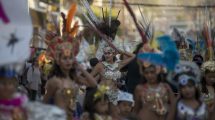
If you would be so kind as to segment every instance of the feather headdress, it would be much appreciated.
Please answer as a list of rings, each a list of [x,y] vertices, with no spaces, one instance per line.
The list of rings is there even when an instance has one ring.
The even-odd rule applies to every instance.
[[[201,69],[203,73],[207,71],[210,72],[215,72],[215,61],[206,61],[205,64],[204,62],[201,68]]]
[[[46,36],[46,43],[48,46],[47,52],[49,55],[50,56],[54,58],[55,60],[59,58],[60,54],[62,54],[67,55],[65,56],[71,55],[74,57],[78,54],[79,50],[79,41],[78,41],[74,38],[77,37],[78,28],[79,28],[77,20],[75,23],[71,29],[71,27],[72,21],[77,9],[77,4],[72,4],[68,12],[67,17],[66,16],[64,13],[61,13],[62,19],[63,20],[62,35],[57,34],[57,32],[48,32]]]
[[[103,7],[102,10],[103,16],[103,20],[99,20],[93,12],[91,8],[90,7],[89,3],[85,0],[81,0],[82,8],[82,12],[84,16],[93,28],[94,30],[95,28],[97,33],[100,32],[99,34],[103,39],[105,35],[109,37],[113,40],[110,41],[113,41],[116,35],[116,33],[120,24],[120,22],[121,21],[117,20],[120,12],[119,10],[118,15],[114,20],[112,17],[112,13],[111,15],[112,11],[111,9],[112,5],[112,0],[110,0],[110,7],[111,5],[110,9],[109,16],[105,16],[108,14],[104,14]],[[100,33],[105,34],[103,35],[100,34]],[[86,10],[87,14],[85,12]],[[106,11],[107,13],[107,10]]]
[[[169,73],[168,81],[169,81],[174,85],[177,87],[179,87],[179,83],[181,85],[187,85],[188,81],[191,80],[196,84],[198,84],[200,81],[201,77],[201,73],[199,68],[194,62],[184,61],[180,61],[176,66],[173,72],[171,73]]]
[[[147,37],[145,31],[143,31],[143,30],[140,25],[140,23],[139,25],[136,17],[134,13],[129,5],[130,4],[126,1],[128,0],[123,0],[126,7],[130,14],[132,18],[139,33],[142,39],[142,41],[144,44],[147,43]]]
[[[159,45],[160,48],[162,53],[142,53],[138,55],[138,58],[145,61],[152,63],[152,64],[161,65],[165,66],[168,70],[174,70],[174,69],[176,65],[179,61],[179,54],[177,50],[176,46],[174,42],[171,38],[172,37],[168,36],[165,35],[157,38]]]
[[[213,44],[211,33],[211,31],[208,25],[208,24],[205,23],[203,30],[203,35],[205,39],[205,42],[207,47],[206,60],[213,60],[214,59]]]

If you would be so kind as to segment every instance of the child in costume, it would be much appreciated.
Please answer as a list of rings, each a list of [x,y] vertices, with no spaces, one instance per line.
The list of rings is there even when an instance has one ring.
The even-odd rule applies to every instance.
[[[174,118],[171,119],[184,120],[191,120],[195,119],[200,120],[208,120],[208,110],[206,104],[201,100],[201,96],[200,92],[198,88],[198,85],[200,81],[200,71],[198,67],[195,63],[190,62],[186,62],[186,64],[184,63],[180,63],[176,66],[172,80],[173,83],[178,86],[179,92],[179,99],[178,99],[174,108],[172,108],[172,110],[176,110],[174,114]]]
[[[134,109],[139,118],[142,120],[148,119],[153,120],[163,120],[167,119],[167,116],[170,110],[171,106],[174,102],[174,94],[168,84],[163,83],[158,80],[158,72],[156,72],[156,66],[152,65],[148,65],[150,66],[144,66],[141,68],[143,72],[142,73],[142,74],[146,80],[146,83],[137,85],[134,96],[135,96],[135,107]]]
[[[134,103],[133,96],[132,94],[126,92],[120,91],[118,95],[118,100],[117,100],[118,102],[119,116],[121,119],[124,119],[130,116],[128,115],[131,115],[132,109],[134,107]]]
[[[203,100],[207,105],[209,110],[210,116],[210,118],[211,120],[215,118],[214,112],[215,110],[215,61],[205,61],[207,62],[203,63],[201,70],[202,70],[202,77],[203,75],[202,79],[201,84],[202,82],[200,89],[201,87],[201,91],[203,99]]]
[[[89,92],[89,93],[85,98],[85,108],[84,106],[85,113],[82,114],[81,120],[112,120],[112,117],[110,115],[110,106],[109,102],[110,102],[106,93],[109,89],[109,87],[107,86],[99,86],[101,87],[91,89]]]

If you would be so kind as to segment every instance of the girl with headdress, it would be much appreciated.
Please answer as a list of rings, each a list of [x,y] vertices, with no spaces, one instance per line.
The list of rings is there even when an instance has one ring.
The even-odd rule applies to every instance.
[[[173,79],[172,77],[172,82],[176,84],[178,86],[179,92],[178,100],[177,100],[176,104],[172,110],[174,111],[173,116],[175,116],[171,119],[184,120],[195,120],[193,119],[202,120],[208,120],[208,112],[206,104],[201,100],[201,97],[200,92],[198,88],[198,84],[200,80],[200,73],[199,69],[197,65],[191,62],[187,62],[185,66],[184,62],[183,65],[178,64],[175,69]]]
[[[215,69],[214,52],[213,47],[214,49],[213,43],[214,43],[211,32],[210,25],[206,23],[207,24],[204,24],[203,32],[203,36],[205,37],[206,48],[205,59],[206,60],[203,64],[201,68],[202,70],[202,76],[201,93],[202,93],[204,102],[207,104],[211,117],[210,115],[210,120],[215,119],[215,100],[215,75],[214,77]]]
[[[46,103],[54,104],[65,110],[67,112],[67,116],[68,120],[75,119],[79,119],[80,115],[80,105],[78,104],[77,97],[79,90],[79,84],[83,84],[87,86],[95,87],[96,86],[96,82],[95,82],[93,77],[80,66],[75,60],[75,58],[78,52],[78,48],[79,44],[77,40],[79,38],[75,38],[75,37],[77,33],[78,25],[77,21],[72,29],[70,28],[72,20],[73,15],[74,16],[76,9],[76,4],[72,4],[67,16],[67,18],[64,17],[66,16],[62,13],[63,20],[64,24],[62,34],[63,32],[63,36],[55,35],[57,36],[48,35],[50,36],[46,38],[51,38],[49,43],[49,50],[54,57],[55,62],[54,64],[54,68],[51,79],[47,81],[46,88],[46,93],[45,93],[43,101]],[[83,75],[84,77],[81,76]]]
[[[110,106],[109,102],[110,102],[108,98],[107,94],[106,94],[109,89],[109,87],[107,86],[99,86],[101,87],[91,89],[89,92],[90,93],[86,96],[85,97],[85,103],[84,108],[85,112],[82,115],[81,120],[112,120],[112,118],[110,114]]]
[[[202,68],[202,75],[203,75],[201,83],[201,91],[203,99],[203,100],[207,105],[211,116],[210,117],[211,120],[213,120],[215,117],[214,113],[215,109],[215,61],[208,61],[204,63],[203,64],[201,70]]]
[[[145,65],[141,65],[140,70],[142,71],[141,75],[142,74],[146,81],[144,84],[140,84],[136,87],[134,95],[135,97],[135,107],[134,109],[137,114],[141,120],[149,119],[152,120],[165,120],[170,109],[168,109],[170,106],[174,101],[174,95],[171,89],[168,84],[163,83],[158,79],[159,72],[156,66],[151,64],[146,65],[145,63]]]
[[[134,97],[135,95],[135,111],[142,120],[146,119],[157,120],[163,120],[170,119],[172,115],[171,110],[175,102],[174,94],[172,90],[168,84],[161,82],[160,78],[161,76],[162,67],[161,66],[165,67],[168,71],[170,71],[174,70],[179,58],[175,43],[172,40],[169,36],[165,35],[164,36],[158,37],[157,40],[161,51],[159,52],[147,52],[139,53],[137,57],[141,60],[144,61],[140,63],[140,70],[142,75],[145,79],[146,80],[144,83],[140,84],[136,87]]]

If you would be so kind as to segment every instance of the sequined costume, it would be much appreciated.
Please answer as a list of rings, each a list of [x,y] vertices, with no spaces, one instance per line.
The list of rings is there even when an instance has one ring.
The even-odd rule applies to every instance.
[[[203,103],[195,110],[191,108],[185,104],[180,100],[179,100],[177,104],[177,111],[176,120],[207,120],[208,116],[208,114],[206,110],[206,105]]]
[[[100,84],[109,86],[111,88],[107,93],[110,101],[115,105],[117,104],[117,98],[119,90],[118,89],[116,83],[117,85],[117,81],[120,77],[121,79],[121,73],[118,69],[118,63],[110,64],[106,62],[102,62],[102,63],[104,66],[104,70],[103,79]]]
[[[82,114],[82,109],[80,109],[80,105],[77,100],[77,98],[79,87],[77,83],[73,81],[71,81],[69,82],[61,79],[62,80],[58,80],[58,83],[59,87],[56,92],[54,96],[54,104],[57,104],[58,100],[63,101],[63,106],[67,107],[65,109],[67,113],[68,117],[68,118],[73,119],[74,119],[78,120],[80,117],[81,112]],[[55,77],[53,79],[58,79],[60,78]]]
[[[214,92],[212,93],[209,92],[208,94],[202,93],[202,97],[204,102],[206,103],[209,108],[215,105],[214,99],[215,101],[215,96]]]
[[[213,108],[215,105],[215,92],[213,87],[211,85],[211,88],[207,88],[207,87],[208,86],[204,86],[206,87],[208,91],[208,93],[202,92],[202,96],[203,100],[207,105],[209,109]],[[207,73],[213,73],[214,75],[215,71],[215,61],[210,61],[212,60],[204,62],[201,68],[203,74],[205,75]],[[212,78],[213,80],[215,79],[213,78]],[[201,88],[200,88],[201,90],[203,89]],[[212,111],[214,111],[213,109]]]
[[[143,103],[144,107],[148,107],[148,109],[154,112],[159,115],[164,115],[166,114],[168,109],[167,104],[169,100],[168,91],[168,89],[166,85],[162,83],[159,83],[158,87],[156,88],[152,88],[148,85],[146,83],[143,87],[143,91],[141,97],[141,99]]]

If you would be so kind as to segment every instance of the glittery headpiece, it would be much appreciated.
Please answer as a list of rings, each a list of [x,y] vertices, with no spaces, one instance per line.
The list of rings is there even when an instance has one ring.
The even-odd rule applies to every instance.
[[[215,61],[207,61],[204,63],[203,64],[201,68],[202,72],[206,72],[207,71],[211,72],[215,72]]]
[[[107,86],[103,85],[102,85],[98,87],[96,93],[94,95],[94,101],[98,99],[99,98],[103,98],[106,93],[107,95],[107,91],[111,89]]]
[[[188,80],[192,80],[196,83],[199,83],[201,78],[201,73],[199,68],[195,63],[186,61],[180,61],[180,63],[176,65],[174,72],[170,74],[168,79],[173,85],[178,86],[178,84],[184,85],[188,83]]]
[[[60,55],[64,54],[66,56],[71,56],[71,54],[74,58],[78,53],[79,49],[79,43],[75,38],[77,34],[78,28],[78,24],[77,20],[72,28],[71,29],[72,18],[74,17],[77,7],[77,5],[76,4],[72,4],[70,9],[67,15],[67,18],[66,18],[64,13],[61,13],[62,18],[63,20],[63,24],[62,35],[60,35],[56,33],[51,32],[47,33],[46,39],[47,38],[46,42],[48,45],[47,53],[56,60],[58,60],[60,56]]]
[[[114,49],[109,46],[105,46],[103,49],[103,54],[105,52],[109,52],[114,53],[116,51]]]

